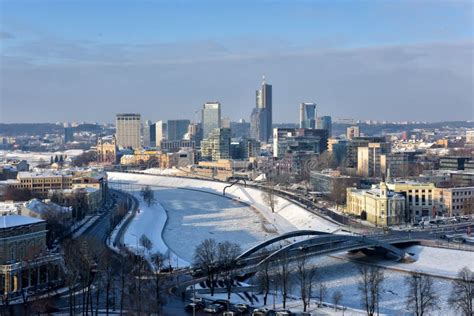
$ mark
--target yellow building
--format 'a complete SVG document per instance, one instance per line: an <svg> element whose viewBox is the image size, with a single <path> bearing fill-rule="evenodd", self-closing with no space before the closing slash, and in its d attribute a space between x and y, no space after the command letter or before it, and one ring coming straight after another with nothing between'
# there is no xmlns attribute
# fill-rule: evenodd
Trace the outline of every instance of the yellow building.
<svg viewBox="0 0 474 316"><path fill-rule="evenodd" d="M115 136L111 136L113 137L111 139L105 138L101 138L101 137L98 139L96 148L97 154L97 161L100 163L104 163L115 164L117 159L117 145Z"/></svg>
<svg viewBox="0 0 474 316"><path fill-rule="evenodd" d="M450 188L438 188L434 189L434 198L437 203L437 211L441 212L447 216L454 216L461 215L474 214L474 187L454 187Z"/></svg>
<svg viewBox="0 0 474 316"><path fill-rule="evenodd" d="M162 156L162 151L148 150L143 151L141 150L135 150L133 155L123 155L120 160L120 164L125 165L146 165L150 167L160 167L160 159Z"/></svg>
<svg viewBox="0 0 474 316"><path fill-rule="evenodd" d="M346 212L353 214L378 226L384 226L397 225L403 223L405 218L405 198L401 195L389 190L386 183L382 182L379 186L375 186L368 190L364 189L348 188L347 191L347 197Z"/></svg>
<svg viewBox="0 0 474 316"><path fill-rule="evenodd" d="M387 183L389 189L406 197L406 207L409 217L407 220L411 222L420 220L423 217L433 215L433 211L436 211L436 202L434 195L435 185L432 183L427 183L411 181L396 181Z"/></svg>

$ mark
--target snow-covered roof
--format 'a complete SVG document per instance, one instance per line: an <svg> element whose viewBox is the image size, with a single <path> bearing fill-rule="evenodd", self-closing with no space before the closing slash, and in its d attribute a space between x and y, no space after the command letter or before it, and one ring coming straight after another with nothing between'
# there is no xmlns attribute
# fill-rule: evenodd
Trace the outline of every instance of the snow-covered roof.
<svg viewBox="0 0 474 316"><path fill-rule="evenodd" d="M18 215L8 215L4 216L0 216L0 228L8 228L18 226L27 225L41 222L45 222L43 220L31 217L29 217Z"/></svg>

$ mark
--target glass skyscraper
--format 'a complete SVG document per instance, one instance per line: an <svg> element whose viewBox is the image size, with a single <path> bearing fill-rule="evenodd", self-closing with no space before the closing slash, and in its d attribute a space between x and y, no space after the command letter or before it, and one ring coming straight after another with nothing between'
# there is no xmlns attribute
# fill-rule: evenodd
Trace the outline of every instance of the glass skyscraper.
<svg viewBox="0 0 474 316"><path fill-rule="evenodd" d="M221 104L218 102L208 102L203 105L202 114L202 123L203 139L207 138L214 128L221 128Z"/></svg>
<svg viewBox="0 0 474 316"><path fill-rule="evenodd" d="M300 106L300 128L316 129L316 103L301 103Z"/></svg>
<svg viewBox="0 0 474 316"><path fill-rule="evenodd" d="M272 86L266 83L264 77L261 88L256 91L256 108L252 111L251 118L251 136L254 138L264 142L268 142L272 135Z"/></svg>

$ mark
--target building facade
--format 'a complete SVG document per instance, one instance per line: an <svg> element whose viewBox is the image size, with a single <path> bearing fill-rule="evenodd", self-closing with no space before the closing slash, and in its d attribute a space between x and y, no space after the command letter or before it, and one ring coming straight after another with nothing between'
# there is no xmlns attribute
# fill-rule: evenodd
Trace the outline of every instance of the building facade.
<svg viewBox="0 0 474 316"><path fill-rule="evenodd" d="M386 184L383 181L379 186L375 186L369 190L363 189L347 188L347 198L346 213L353 214L378 226L384 226L397 225L403 223L406 216L405 199L402 195L389 190Z"/></svg>
<svg viewBox="0 0 474 316"><path fill-rule="evenodd" d="M203 105L202 114L202 123L203 139L207 138L210 134L215 128L221 128L221 104L218 102L208 102Z"/></svg>
<svg viewBox="0 0 474 316"><path fill-rule="evenodd" d="M167 125L167 130L168 140L174 141L183 139L184 137L188 132L188 128L190 124L190 120L168 120Z"/></svg>
<svg viewBox="0 0 474 316"><path fill-rule="evenodd" d="M251 137L263 142L267 143L272 136L272 86L266 83L264 78L260 89L256 91L256 108L253 109L251 116Z"/></svg>
<svg viewBox="0 0 474 316"><path fill-rule="evenodd" d="M211 133L208 138L205 138L201 143L201 157L205 159L209 159L215 161L223 159L231 159L230 149L230 145L231 141L230 133L231 133L229 128L215 128Z"/></svg>
<svg viewBox="0 0 474 316"><path fill-rule="evenodd" d="M119 148L128 148L137 149L141 147L141 132L140 134L141 126L141 118L140 114L124 113L126 114L116 114L116 134L117 144Z"/></svg>
<svg viewBox="0 0 474 316"><path fill-rule="evenodd" d="M331 116L323 116L317 118L317 124L316 128L319 129L323 129L328 131L329 138L330 137L332 136L332 120Z"/></svg>
<svg viewBox="0 0 474 316"><path fill-rule="evenodd" d="M46 245L46 221L34 218L16 215L0 216L0 289L3 294L3 300L9 300L21 296L23 289L34 293L60 285L63 276L61 265L62 258L59 254L49 252Z"/></svg>
<svg viewBox="0 0 474 316"><path fill-rule="evenodd" d="M301 103L300 106L300 112L299 110L300 118L300 128L316 129L314 128L316 128L316 103Z"/></svg>

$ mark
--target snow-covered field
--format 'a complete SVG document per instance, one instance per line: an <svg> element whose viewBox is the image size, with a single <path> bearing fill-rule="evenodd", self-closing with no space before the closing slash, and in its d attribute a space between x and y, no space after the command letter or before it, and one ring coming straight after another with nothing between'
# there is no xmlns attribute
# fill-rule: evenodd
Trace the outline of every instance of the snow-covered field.
<svg viewBox="0 0 474 316"><path fill-rule="evenodd" d="M30 164L30 168L34 167L42 162L49 162L51 157L52 156L61 155L71 157L77 156L83 153L83 150L77 149L71 149L73 150L68 150L60 152L37 152L15 151L10 151L0 150L0 158L14 159L25 160Z"/></svg>

